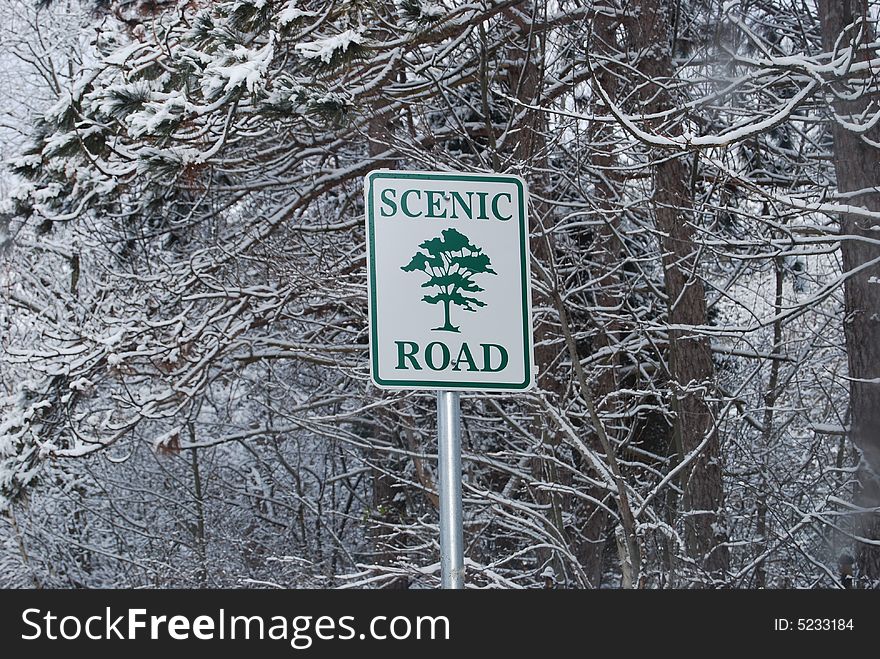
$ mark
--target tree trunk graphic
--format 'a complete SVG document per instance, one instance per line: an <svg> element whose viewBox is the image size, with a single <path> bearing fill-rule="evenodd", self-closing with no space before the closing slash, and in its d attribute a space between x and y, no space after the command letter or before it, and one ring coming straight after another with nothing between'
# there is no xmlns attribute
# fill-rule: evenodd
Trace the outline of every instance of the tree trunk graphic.
<svg viewBox="0 0 880 659"><path fill-rule="evenodd" d="M450 321L450 299L444 299L444 323L442 327L433 328L434 330L456 332L460 332L460 328L452 325Z"/></svg>

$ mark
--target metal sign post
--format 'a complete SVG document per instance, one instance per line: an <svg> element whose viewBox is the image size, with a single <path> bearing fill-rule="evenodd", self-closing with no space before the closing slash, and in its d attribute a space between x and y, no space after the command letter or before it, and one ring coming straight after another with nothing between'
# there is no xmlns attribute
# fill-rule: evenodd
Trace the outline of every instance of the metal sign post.
<svg viewBox="0 0 880 659"><path fill-rule="evenodd" d="M460 420L460 391L522 392L534 386L534 371L528 225L528 193L525 181L514 175L496 173L430 172L376 170L365 178L365 204L371 380L380 388L437 391L441 586L450 589L464 588Z"/></svg>
<svg viewBox="0 0 880 659"><path fill-rule="evenodd" d="M445 589L464 589L463 535L461 468L461 460L460 393L452 391L437 391L438 419L439 504L440 508L440 541L441 587Z"/></svg>

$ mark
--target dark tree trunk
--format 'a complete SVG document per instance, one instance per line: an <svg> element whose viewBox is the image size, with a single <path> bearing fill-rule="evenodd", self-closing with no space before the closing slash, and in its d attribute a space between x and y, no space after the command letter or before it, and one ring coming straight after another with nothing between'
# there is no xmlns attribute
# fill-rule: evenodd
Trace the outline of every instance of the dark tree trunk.
<svg viewBox="0 0 880 659"><path fill-rule="evenodd" d="M706 569L719 575L728 567L727 549L718 546L725 538L720 522L723 505L723 493L719 443L712 405L708 398L714 393L714 369L709 341L688 328L705 325L707 312L704 292L700 279L695 275L696 261L686 181L687 171L684 162L676 158L657 165L654 177L654 196L656 225L661 234L662 261L665 274L665 290L668 300L669 344L668 363L672 384L673 408L676 414L674 433L680 457L684 459L706 442L699 454L682 473L682 508L685 515L685 540L689 555L701 562Z"/></svg>
<svg viewBox="0 0 880 659"><path fill-rule="evenodd" d="M538 34L531 29L531 19L535 7L530 1L517 9L508 11L506 16L521 29L510 48L509 59L521 64L511 68L508 84L514 96L523 104L534 106L540 103L543 87L542 44ZM531 191L540 195L546 188L546 118L543 112L514 105L511 111L517 114L512 142L511 147L513 164L516 172L526 178ZM563 390L557 371L560 355L559 328L551 314L536 315L534 325L535 357L538 388L558 396ZM552 224L552 208L546 203L536 200L533 196L529 211L530 248L534 259L546 266L551 261L554 250L552 234L548 232ZM534 495L537 501L550 507L546 524L556 528L555 535L566 536L561 520L560 507L564 504L556 493L536 491ZM560 440L556 432L548 427L542 414L536 413L531 424L531 432L544 443L555 446ZM537 457L532 460L531 469L537 480L557 481L559 473L552 461ZM543 549L538 552L539 560L552 566L559 582L565 581L560 560L555 560L551 551ZM549 300L533 299L533 307L551 307ZM498 157L493 157L494 167L500 164Z"/></svg>
<svg viewBox="0 0 880 659"><path fill-rule="evenodd" d="M653 169L653 201L656 227L659 233L668 309L669 339L668 362L673 408L675 415L674 434L680 459L685 459L698 450L698 455L681 474L682 511L685 516L685 541L688 555L715 578L722 578L729 562L728 552L721 543L726 539L723 521L723 494L719 440L715 425L712 398L715 394L714 369L709 341L691 328L707 324L707 311L704 288L696 272L698 265L694 234L688 159L663 152L656 154L658 160ZM640 0L636 5L640 11L632 20L630 32L631 51L643 53L637 67L647 81L641 89L642 113L651 114L674 108L675 98L663 85L674 76L671 56L670 23L665 4L659 0ZM653 127L662 132L668 129Z"/></svg>
<svg viewBox="0 0 880 659"><path fill-rule="evenodd" d="M379 565L386 566L392 565L398 558L393 546L393 539L388 537L390 528L397 516L394 499L396 491L393 487L395 480L376 465L382 465L388 458L379 451L373 451L370 457L374 464L371 468L371 478L372 494L370 515L372 522L366 531L372 548L371 561ZM387 144L389 132L386 118L380 116L372 118L368 126L368 154L376 169L394 167L394 160L382 157L388 150ZM400 418L383 418L387 415L380 414L381 427L392 429L400 427ZM408 589L408 578L402 577L390 581L386 587L392 589ZM394 433L388 433L390 439Z"/></svg>
<svg viewBox="0 0 880 659"><path fill-rule="evenodd" d="M868 509L880 507L880 378L880 282L880 245L876 244L878 220L844 213L840 218L841 252L844 272L850 273L844 284L845 319L844 324L849 371L851 438L862 454L860 473L860 491L856 504ZM880 194L875 190L880 183L880 152L868 140L876 144L880 139L880 129L873 127L863 137L833 119L831 125L834 142L834 162L839 192L867 191L848 199L847 203L876 212L880 211ZM825 52L861 46L872 41L875 31L870 27L866 0L818 0ZM873 104L868 115L873 114L880 99L875 80L851 75L849 84L834 88L840 92L844 86L860 93L853 99L832 98L835 115L850 118L855 123L864 123L868 119L859 117ZM880 580L880 547L859 542L856 559L860 575L872 581ZM859 520L858 533L862 538L880 540L880 515L876 512L865 512ZM864 47L855 59L862 60L877 56ZM858 29L847 29L857 20L864 32L857 44Z"/></svg>
<svg viewBox="0 0 880 659"><path fill-rule="evenodd" d="M509 82L514 96L525 106L514 106L513 111L519 113L512 149L513 161L527 179L534 195L545 196L550 188L546 173L549 169L547 157L547 118L544 112L533 108L541 106L544 82L543 61L543 46L539 33L533 31L530 21L537 6L539 12L544 11L541 4L523 3L518 10L510 10L507 15L521 30L508 58L523 64L514 70ZM589 585L597 588L600 581L607 511L597 506L590 506L550 493L537 492L536 498L551 506L550 522L557 527L557 532L571 545ZM537 369L537 384L540 389L560 398L563 394L571 372L561 373L560 366L565 348L558 320L553 314L546 313L535 317L535 357ZM533 198L530 210L531 251L534 259L546 267L554 261L556 251L551 230L554 220L551 205ZM546 443L556 447L562 440L555 430L547 426L544 416L540 413L535 416L532 431ZM537 477L554 481L568 478L558 472L553 462L536 459L531 466ZM566 528L563 523L563 509L578 520L578 529ZM534 300L536 308L553 309L556 300L552 297ZM589 495L600 498L606 494L601 491L590 491Z"/></svg>
<svg viewBox="0 0 880 659"><path fill-rule="evenodd" d="M594 174L590 191L593 202L602 213L603 222L592 234L585 232L578 236L578 241L592 263L592 267L583 273L585 279L594 281L594 304L596 311L590 320L595 324L596 334L593 346L596 351L611 349L623 328L617 311L622 307L623 287L619 273L620 259L624 250L619 235L619 213L614 209L621 177L614 172L617 160L611 148L594 148L588 154L590 170ZM586 509L585 520L580 530L583 543L578 552L590 582L597 586L601 585L606 528L608 523L608 512L599 506ZM620 411L622 405L616 394L620 387L619 376L620 359L616 351L609 350L609 356L602 364L594 387L599 415ZM597 11L593 18L590 40L588 48L591 55L611 56L618 51L616 32L621 22L610 7L605 11ZM610 144L613 140L614 125L596 120L588 128L588 144ZM596 67L594 81L601 86L610 98L616 99L617 78L608 68ZM592 115L608 115L608 109L596 96L591 106ZM610 426L605 429L613 442L622 439L616 427ZM602 492L594 491L590 495L601 498Z"/></svg>

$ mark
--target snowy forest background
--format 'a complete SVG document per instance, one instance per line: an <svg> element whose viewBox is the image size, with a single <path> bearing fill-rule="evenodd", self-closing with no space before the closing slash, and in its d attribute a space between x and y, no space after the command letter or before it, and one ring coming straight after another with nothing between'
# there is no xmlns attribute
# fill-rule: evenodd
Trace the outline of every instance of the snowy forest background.
<svg viewBox="0 0 880 659"><path fill-rule="evenodd" d="M657 588L840 587L851 571L859 588L880 584L880 121L878 5L874 0L349 0L3 0L0 4L0 147L7 166L0 180L0 584L7 587L436 587L439 581L434 396L427 392L380 392L368 379L362 176L375 167L506 172L522 175L530 184L538 388L525 394L462 396L467 580L474 587Z"/></svg>

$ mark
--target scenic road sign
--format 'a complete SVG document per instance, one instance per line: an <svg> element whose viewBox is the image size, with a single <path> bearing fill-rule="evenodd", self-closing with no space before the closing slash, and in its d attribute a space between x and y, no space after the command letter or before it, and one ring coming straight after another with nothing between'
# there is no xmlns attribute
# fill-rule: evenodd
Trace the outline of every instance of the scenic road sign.
<svg viewBox="0 0 880 659"><path fill-rule="evenodd" d="M534 381L526 185L520 177L503 174L392 171L380 170L369 173L365 181L369 296L371 376L376 385L387 388L517 391L529 388Z"/></svg>

